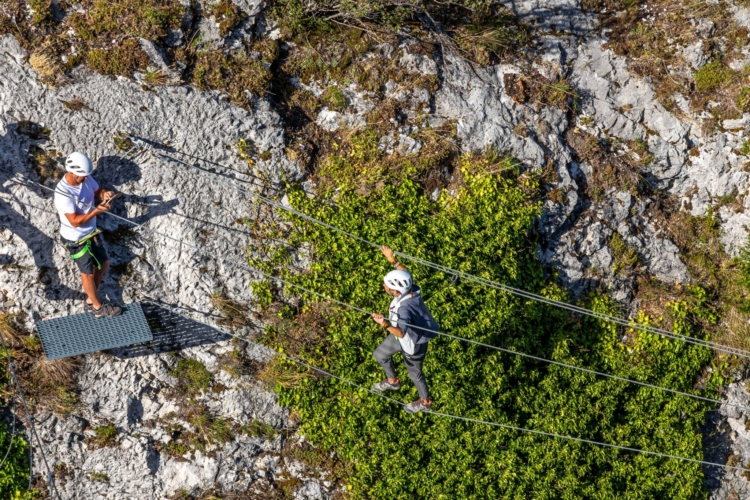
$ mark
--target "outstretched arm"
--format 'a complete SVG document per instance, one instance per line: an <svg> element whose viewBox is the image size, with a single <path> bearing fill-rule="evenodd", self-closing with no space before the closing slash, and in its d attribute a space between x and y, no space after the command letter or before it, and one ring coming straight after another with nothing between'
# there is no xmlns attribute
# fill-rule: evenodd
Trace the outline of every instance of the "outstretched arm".
<svg viewBox="0 0 750 500"><path fill-rule="evenodd" d="M404 334L402 330L398 327L392 326L389 321L385 319L383 315L375 313L373 313L372 317L376 323L383 327L388 332L399 338L403 338Z"/></svg>
<svg viewBox="0 0 750 500"><path fill-rule="evenodd" d="M406 270L406 267L399 262L394 255L393 250L389 247L384 245L380 249L383 254L388 261L395 267L399 270Z"/></svg>

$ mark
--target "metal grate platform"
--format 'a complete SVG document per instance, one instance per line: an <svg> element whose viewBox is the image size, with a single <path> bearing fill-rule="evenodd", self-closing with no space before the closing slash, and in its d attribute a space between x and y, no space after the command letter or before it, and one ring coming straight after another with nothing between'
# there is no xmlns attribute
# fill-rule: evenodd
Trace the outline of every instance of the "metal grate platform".
<svg viewBox="0 0 750 500"><path fill-rule="evenodd" d="M151 341L153 337L140 303L132 303L123 307L123 315L111 318L96 318L88 313L84 313L37 322L36 325L46 357L50 360L141 343Z"/></svg>

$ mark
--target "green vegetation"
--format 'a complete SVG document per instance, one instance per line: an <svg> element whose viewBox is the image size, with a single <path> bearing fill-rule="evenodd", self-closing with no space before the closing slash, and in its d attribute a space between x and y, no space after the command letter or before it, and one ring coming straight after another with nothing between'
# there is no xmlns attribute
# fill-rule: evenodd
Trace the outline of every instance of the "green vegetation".
<svg viewBox="0 0 750 500"><path fill-rule="evenodd" d="M209 388L212 381L212 375L201 362L193 359L184 359L179 361L175 368L170 371L170 375L178 379L177 390L189 398L194 398L199 396Z"/></svg>
<svg viewBox="0 0 750 500"><path fill-rule="evenodd" d="M699 92L706 92L715 90L719 88L730 80L733 72L722 60L715 60L701 67L694 75L696 88Z"/></svg>
<svg viewBox="0 0 750 500"><path fill-rule="evenodd" d="M735 100L736 105L742 112L746 112L750 111L750 87L742 87L739 92Z"/></svg>
<svg viewBox="0 0 750 500"><path fill-rule="evenodd" d="M260 437L264 439L269 440L273 439L277 435L276 431L273 427L258 420L253 420L249 424L241 426L241 433L247 435L255 437Z"/></svg>
<svg viewBox="0 0 750 500"><path fill-rule="evenodd" d="M223 419L216 417L210 415L205 407L197 407L188 414L187 421L196 428L197 432L202 439L200 441L192 440L195 447L203 449L205 445L223 444L232 440L234 432L228 423Z"/></svg>
<svg viewBox="0 0 750 500"><path fill-rule="evenodd" d="M367 0L355 3L332 0L316 0L305 2L298 0L276 0L271 3L271 14L277 19L286 38L305 37L311 34L332 33L344 27L355 28L368 32L377 32L382 35L395 34L406 25L420 32L439 30L444 39L443 43L449 43L461 54L483 65L490 64L519 46L527 44L529 40L529 29L517 21L510 11L487 0L463 0L447 3L431 0L416 4L407 5L393 0ZM436 28L435 22L443 23L448 29Z"/></svg>
<svg viewBox="0 0 750 500"><path fill-rule="evenodd" d="M263 96L270 83L272 76L268 66L273 59L254 59L244 52L234 52L227 54L220 50L206 50L197 53L192 76L192 84L200 90L219 90L227 93L232 101L241 106L248 107L252 104L252 99L246 92L258 94Z"/></svg>
<svg viewBox="0 0 750 500"><path fill-rule="evenodd" d="M16 434L11 436L8 428L5 423L0 423L0 449L4 455L5 451L13 442L7 460L0 469L0 497L9 499L22 498L22 493L28 491L28 478L29 474L28 451L28 445L22 436L22 422L16 421ZM0 389L4 392L9 389L8 385L9 381L5 377L0 384ZM9 402L5 396L3 399L3 405L7 405Z"/></svg>
<svg viewBox="0 0 750 500"><path fill-rule="evenodd" d="M625 242L617 232L614 232L610 239L610 246L612 250L614 259L613 268L613 274L630 274L633 272L633 268L638 265L638 255L636 251Z"/></svg>
<svg viewBox="0 0 750 500"><path fill-rule="evenodd" d="M208 4L206 7L206 14L209 16L214 16L219 26L219 34L223 37L229 35L246 17L236 4L230 0L221 0L215 4Z"/></svg>
<svg viewBox="0 0 750 500"><path fill-rule="evenodd" d="M407 416L396 406L277 358L272 365L295 383L276 383L282 403L300 413L301 431L315 446L338 453L355 468L347 483L354 498L612 498L703 497L702 468L692 464L590 446L427 415ZM361 236L448 266L566 301L565 290L545 280L529 230L540 211L539 179L496 151L460 158L449 184L435 202L427 196L414 163L404 157L371 178L377 156L367 147L353 147L324 159L325 178L314 200L295 188L289 194L293 207ZM695 458L702 457L700 428L707 405L693 400L591 376L439 337L431 343L425 369L437 411ZM450 276L416 265L412 269L443 332L690 392L713 355L710 351L637 331L624 330L594 320L569 317L565 312L467 283L451 284ZM287 296L267 281L253 287L268 316L287 318L269 327L262 341L366 387L384 376L371 354L384 335L368 317L303 295L301 305L286 306ZM313 262L305 273L295 274L288 265L293 256L287 245L272 246L271 260L251 263L336 299L373 311L384 310L388 302L379 283L389 268L377 250L363 247L336 233L294 218L291 232L272 225L265 228L272 236L286 235L288 244L309 248ZM666 325L681 334L700 335L706 308L700 300L668 302L662 315L638 314L639 322ZM295 325L316 308L324 308L326 322L305 330L305 335L290 335L289 320ZM618 313L616 306L604 296L591 296L585 305L601 312ZM396 397L405 403L418 397L399 361L396 366L406 382ZM709 386L721 383L726 365L718 361ZM384 184L363 195L359 188L380 178ZM378 142L362 131L364 144Z"/></svg>
<svg viewBox="0 0 750 500"><path fill-rule="evenodd" d="M90 480L93 482L107 482L109 481L109 477L107 473L93 472L94 473L90 473Z"/></svg>
<svg viewBox="0 0 750 500"><path fill-rule="evenodd" d="M106 425L94 428L95 436L93 442L100 447L110 447L116 445L117 430L114 424L110 423Z"/></svg>
<svg viewBox="0 0 750 500"><path fill-rule="evenodd" d="M348 100L342 91L337 86L329 86L322 96L322 100L331 110L338 111L343 111L349 105Z"/></svg>

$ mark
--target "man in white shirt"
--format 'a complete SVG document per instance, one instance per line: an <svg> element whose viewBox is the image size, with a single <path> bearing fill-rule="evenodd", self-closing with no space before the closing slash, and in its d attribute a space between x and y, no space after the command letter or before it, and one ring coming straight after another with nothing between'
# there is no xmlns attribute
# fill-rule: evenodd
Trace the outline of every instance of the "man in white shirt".
<svg viewBox="0 0 750 500"><path fill-rule="evenodd" d="M385 276L383 285L386 292L393 297L389 310L389 317L387 321L381 314L372 314L373 319L389 334L375 350L373 355L384 370L387 378L372 387L374 391L399 390L402 385L396 375L392 359L393 354L401 352L409 375L417 387L420 399L404 406L406 412L413 413L430 409L432 403L422 368L427 351L428 341L436 336L439 326L427 308L421 296L421 289L413 283L411 275L406 268L395 259L393 252L388 246L382 246L381 251L387 259L396 269Z"/></svg>
<svg viewBox="0 0 750 500"><path fill-rule="evenodd" d="M91 177L93 166L89 158L84 153L74 152L65 161L66 173L56 186L54 198L54 203L60 217L62 239L81 272L83 287L88 297L84 307L97 318L117 316L123 312L119 306L103 303L98 299L97 293L105 273L109 266L109 260L103 245L102 237L96 226L96 215L109 209L109 201L115 193L104 189ZM97 197L102 202L95 207Z"/></svg>

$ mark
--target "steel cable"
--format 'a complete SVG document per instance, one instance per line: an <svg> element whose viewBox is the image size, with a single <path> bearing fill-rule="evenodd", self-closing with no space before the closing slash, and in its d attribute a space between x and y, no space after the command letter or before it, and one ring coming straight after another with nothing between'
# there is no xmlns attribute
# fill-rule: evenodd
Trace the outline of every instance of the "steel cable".
<svg viewBox="0 0 750 500"><path fill-rule="evenodd" d="M459 278L508 293L580 314L586 315L620 325L696 345L705 346L724 353L750 359L750 351L732 347L715 342L675 333L668 330L641 324L619 317L595 311L530 292L435 263L398 251L393 253L402 258ZM229 183L233 188L249 194L256 199L268 205L279 209L373 247L380 248L381 244L373 242L308 215L237 184ZM203 173L216 175L228 181L229 179L214 172L207 171L158 151L144 142L129 136L138 146L149 150L154 154L166 160L176 162Z"/></svg>
<svg viewBox="0 0 750 500"><path fill-rule="evenodd" d="M635 448L570 436L505 424L429 410L426 410L422 413L479 424L491 426L522 432L578 442L626 451L701 464L707 466L725 468L743 471L750 471L746 468L717 463ZM309 364L285 353L276 351L264 345L253 342L242 336L216 329L222 333L233 337L244 342L264 348L283 358L321 374L328 376L355 388L366 391L387 401L403 407L406 404L383 394L344 378ZM163 305L142 294L142 300L161 308ZM170 307L170 312L192 321L198 321L180 313L176 313Z"/></svg>
<svg viewBox="0 0 750 500"><path fill-rule="evenodd" d="M646 387L712 403L736 407L746 410L750 410L750 408L745 406L696 395L643 382L572 365L488 344L438 331L431 330L406 323L407 326L423 330L446 337L466 342L507 353L559 366L612 379ZM103 213L143 229L148 232L164 237L193 249L203 256L217 261L231 264L245 270L249 270L263 277L292 287L338 305L370 316L372 312L327 296L282 278L274 276L252 267L245 263L239 263L229 259L218 259L215 255L205 252L199 247L132 221L128 219L108 212ZM21 185L33 184L50 191L56 190L32 181L14 179L6 176L11 181ZM59 194L72 198L64 193Z"/></svg>

